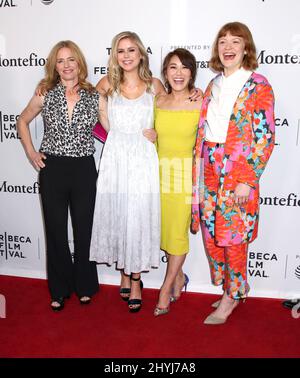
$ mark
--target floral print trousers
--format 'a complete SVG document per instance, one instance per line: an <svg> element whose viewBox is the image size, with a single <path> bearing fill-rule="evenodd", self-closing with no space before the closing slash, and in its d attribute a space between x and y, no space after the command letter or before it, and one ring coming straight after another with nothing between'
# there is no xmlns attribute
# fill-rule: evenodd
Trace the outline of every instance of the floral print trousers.
<svg viewBox="0 0 300 378"><path fill-rule="evenodd" d="M241 299L246 297L249 290L249 286L247 282L247 261L248 243L226 246L218 246L215 242L215 214L217 199L217 193L223 173L223 163L224 145L219 143L205 142L203 147L204 169L204 180L202 188L202 199L200 204L201 220L201 226L204 244L210 267L212 283L215 285L223 285L224 292L226 291L227 295L236 300Z"/></svg>

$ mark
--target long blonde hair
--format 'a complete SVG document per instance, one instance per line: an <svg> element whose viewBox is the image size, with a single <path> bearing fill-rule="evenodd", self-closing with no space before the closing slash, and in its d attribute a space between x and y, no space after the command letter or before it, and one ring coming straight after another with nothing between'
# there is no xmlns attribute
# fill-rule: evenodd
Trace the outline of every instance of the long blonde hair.
<svg viewBox="0 0 300 378"><path fill-rule="evenodd" d="M125 31L118 34L113 38L111 52L109 60L109 68L108 79L110 84L110 88L108 92L110 96L115 92L119 92L120 86L124 79L124 74L123 69L119 66L117 57L118 51L118 46L120 41L125 38L128 38L138 46L139 51L141 55L141 59L138 68L138 74L141 80L144 81L147 86L147 91L151 91L152 79L152 74L149 67L149 60L147 52L142 42L137 34L129 31Z"/></svg>
<svg viewBox="0 0 300 378"><path fill-rule="evenodd" d="M48 56L46 65L45 66L45 78L40 81L39 85L40 89L43 94L55 87L55 86L60 80L59 74L56 70L56 64L58 51L62 48L69 48L71 51L79 67L78 82L79 87L88 91L93 91L94 87L86 80L88 73L86 61L83 54L78 46L74 42L69 40L65 40L57 43L51 50Z"/></svg>

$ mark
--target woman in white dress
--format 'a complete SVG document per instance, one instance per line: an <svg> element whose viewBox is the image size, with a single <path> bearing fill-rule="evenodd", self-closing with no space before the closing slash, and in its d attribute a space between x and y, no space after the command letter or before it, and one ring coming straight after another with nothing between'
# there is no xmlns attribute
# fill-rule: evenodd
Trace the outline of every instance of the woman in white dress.
<svg viewBox="0 0 300 378"><path fill-rule="evenodd" d="M102 113L101 121L104 127L109 131L100 162L95 210L90 252L90 260L111 265L116 262L117 269L121 270L120 294L123 300L128 300L129 312L136 312L140 310L142 304L141 293L143 285L141 279L141 271L148 271L153 267L158 267L160 258L160 204L159 181L159 162L154 143L156 134L153 130L153 100L155 95L164 92L164 87L158 79L153 78L149 69L149 62L146 50L138 36L132 32L122 32L115 36L112 42L111 56L109 62L109 74L100 80L97 86L98 91L107 98L107 113Z"/></svg>

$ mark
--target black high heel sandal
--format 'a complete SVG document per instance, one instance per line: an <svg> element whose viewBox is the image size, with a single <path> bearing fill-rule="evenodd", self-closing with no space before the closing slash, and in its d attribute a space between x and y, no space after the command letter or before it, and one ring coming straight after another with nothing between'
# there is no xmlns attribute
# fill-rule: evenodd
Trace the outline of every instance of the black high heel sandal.
<svg viewBox="0 0 300 378"><path fill-rule="evenodd" d="M133 313L139 312L142 306L142 299L137 299L133 298L135 299L128 299L128 303L129 311ZM142 292L143 287L143 283L141 279L141 277L137 278L133 278L131 274L131 276L130 279L134 281L140 281L140 287ZM130 307L130 306L134 306L135 307Z"/></svg>
<svg viewBox="0 0 300 378"><path fill-rule="evenodd" d="M119 292L122 299L122 300L127 301L129 300L130 292L131 294L131 289L129 288L120 288Z"/></svg>
<svg viewBox="0 0 300 378"><path fill-rule="evenodd" d="M85 305L90 304L91 302L91 297L87 296L83 296L79 298L80 304Z"/></svg>
<svg viewBox="0 0 300 378"><path fill-rule="evenodd" d="M130 296L131 290L130 286L129 288L125 287L120 287L119 291L120 297L121 295L122 300L127 301L128 301ZM123 272L123 276L126 276L128 275L125 275Z"/></svg>
<svg viewBox="0 0 300 378"><path fill-rule="evenodd" d="M56 312L61 311L64 307L64 299L66 298L62 297L58 297L60 298L52 299L52 300L50 305L52 310ZM59 304L58 306L53 305L54 302L55 304L55 302Z"/></svg>

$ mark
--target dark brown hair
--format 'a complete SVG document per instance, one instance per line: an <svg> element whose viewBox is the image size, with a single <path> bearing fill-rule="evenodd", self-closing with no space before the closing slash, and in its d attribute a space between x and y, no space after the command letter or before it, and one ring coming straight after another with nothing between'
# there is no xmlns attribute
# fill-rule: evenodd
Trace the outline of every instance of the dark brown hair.
<svg viewBox="0 0 300 378"><path fill-rule="evenodd" d="M191 72L191 78L188 85L188 89L190 90L194 88L195 78L196 80L197 69L196 60L193 54L191 53L187 50L183 48L177 48L167 54L163 62L162 74L164 78L164 84L166 88L168 93L171 93L172 89L166 78L167 69L171 59L173 56L177 56L183 65L187 67Z"/></svg>
<svg viewBox="0 0 300 378"><path fill-rule="evenodd" d="M219 31L213 44L211 60L210 59L209 65L211 69L217 72L222 72L224 68L220 60L218 52L218 43L219 39L225 36L228 32L233 36L239 37L243 39L245 44L245 49L246 53L244 59L242 63L242 67L247 70L255 70L258 66L256 55L256 48L253 39L252 35L249 29L245 24L238 22L232 22L224 25Z"/></svg>

